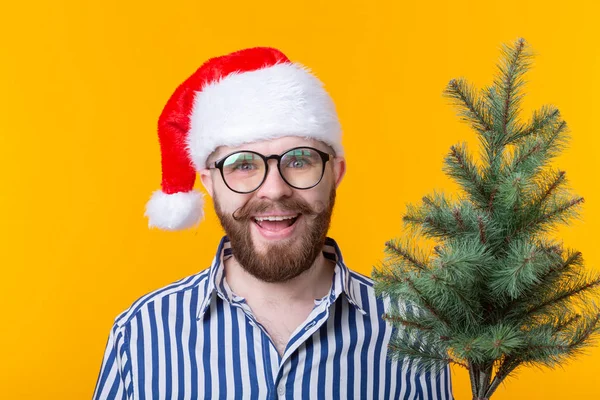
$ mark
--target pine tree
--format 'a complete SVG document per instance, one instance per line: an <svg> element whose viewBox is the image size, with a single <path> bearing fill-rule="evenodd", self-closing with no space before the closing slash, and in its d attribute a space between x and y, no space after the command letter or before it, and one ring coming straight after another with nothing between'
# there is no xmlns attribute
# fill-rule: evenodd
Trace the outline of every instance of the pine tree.
<svg viewBox="0 0 600 400"><path fill-rule="evenodd" d="M444 161L444 172L458 183L460 190L455 200L438 191L426 196L418 206L409 204L403 220L408 235L386 243L386 258L373 272L376 292L390 300L390 310L382 316L397 328L389 344L392 357L409 359L422 370L438 370L452 363L469 369L473 399L489 399L501 382L521 366L539 365L553 367L578 354L600 333L600 309L593 301L600 286L600 274L586 271L580 251L569 249L547 236L557 223L565 223L578 216L584 199L570 193L564 172L548 165L567 143L567 126L556 107L546 106L535 112L529 121L524 122L519 118L525 72L530 68L532 55L525 40L519 39L512 45L503 45L498 74L492 85L479 92L464 79L451 80L443 92L459 110L459 116L475 130L481 145L480 161L475 162L465 143L452 146ZM424 250L420 240L436 244L429 250Z"/></svg>

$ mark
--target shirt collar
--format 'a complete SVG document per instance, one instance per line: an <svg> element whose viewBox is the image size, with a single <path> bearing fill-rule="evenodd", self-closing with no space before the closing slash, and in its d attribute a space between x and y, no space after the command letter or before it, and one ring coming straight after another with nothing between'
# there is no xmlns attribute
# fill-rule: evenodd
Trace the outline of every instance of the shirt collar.
<svg viewBox="0 0 600 400"><path fill-rule="evenodd" d="M342 255L338 245L333 239L328 237L325 242L323 250L324 258L334 261L336 265L334 272L333 284L329 294L323 298L331 304L337 299L340 293L344 293L349 303L356 307L363 315L367 314L366 308L362 301L359 283L352 277L352 273L348 267L344 264ZM231 303L236 301L236 296L231 292L224 279L224 261L233 254L228 236L224 236L221 240L211 266L209 270L208 277L205 281L205 286L204 297L200 299L200 304L197 318L201 319L209 307L212 299L217 295L226 301Z"/></svg>

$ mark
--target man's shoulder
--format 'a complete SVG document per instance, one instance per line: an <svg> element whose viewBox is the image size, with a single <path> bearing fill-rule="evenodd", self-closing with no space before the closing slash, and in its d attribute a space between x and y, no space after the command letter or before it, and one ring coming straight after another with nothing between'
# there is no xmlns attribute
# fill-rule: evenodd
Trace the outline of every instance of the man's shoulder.
<svg viewBox="0 0 600 400"><path fill-rule="evenodd" d="M206 284L209 278L210 268L207 268L195 274L185 277L165 286L152 291L140 297L125 310L115 318L114 325L114 329L122 328L126 326L141 312L148 311L149 308L155 309L160 306L165 298L171 298L184 295L189 292L196 291L198 296L203 295L206 289Z"/></svg>

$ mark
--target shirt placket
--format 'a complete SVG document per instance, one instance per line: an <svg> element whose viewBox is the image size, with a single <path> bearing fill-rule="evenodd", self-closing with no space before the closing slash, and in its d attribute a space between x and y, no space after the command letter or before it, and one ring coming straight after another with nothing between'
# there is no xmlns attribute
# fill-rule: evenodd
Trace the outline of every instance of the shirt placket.
<svg viewBox="0 0 600 400"><path fill-rule="evenodd" d="M290 339L280 363L277 376L275 380L275 384L277 388L277 394L280 399L288 398L290 399L294 398L295 393L287 391L287 376L283 375L286 373L291 373L291 368L286 370L286 365L291 362L291 357L306 340L316 333L327 320L329 316L329 311L331 303L332 297L326 296L325 298L315 301L315 306L304 324L296 330ZM298 371L296 371L295 376L298 376Z"/></svg>
<svg viewBox="0 0 600 400"><path fill-rule="evenodd" d="M251 310L243 298L237 297L232 299L230 303L232 307L235 307L242 310L252 328L257 330L260 336L260 340L262 344L262 353L259 353L261 358L257 362L262 362L264 371L270 370L272 374L268 375L266 374L268 378L266 383L268 389L267 398L272 399L277 398L278 394L281 389L277 387L278 377L280 373L280 366L281 362L280 357L272 340L263 325L256 319ZM267 360L272 360L268 369L267 367Z"/></svg>
<svg viewBox="0 0 600 400"><path fill-rule="evenodd" d="M327 321L331 304L337 299L336 293L342 293L342 275L340 266L336 264L334 274L333 285L329 294L322 298L315 301L315 306L302 326L293 333L282 357L280 356L273 341L264 326L257 320L243 297L235 295L224 278L222 269L217 275L216 280L221 283L217 287L218 295L232 306L241 309L252 327L259 330L262 343L268 343L267 349L262 345L263 350L261 362L265 371L267 359L273 360L270 366L271 373L269 377L267 398L272 399L294 398L294 393L287 393L287 379L285 375L286 365L290 360L292 354ZM268 357L264 352L269 351Z"/></svg>
<svg viewBox="0 0 600 400"><path fill-rule="evenodd" d="M242 310L248 319L251 326L258 329L261 335L261 339L269 343L270 359L278 361L271 364L272 377L272 381L267 383L269 390L268 398L273 399L282 398L293 398L293 393L288 393L286 388L287 380L284 374L286 370L286 363L290 362L291 355L310 337L321 328L321 327L328 319L331 302L336 297L332 295L315 301L315 306L311 312L305 323L296 330L290 339L291 346L286 347L283 357L279 356L275 346L266 329L254 316L250 308L243 298L233 298L229 304ZM261 362L266 363L267 357L263 353ZM265 364L263 368L267 368Z"/></svg>

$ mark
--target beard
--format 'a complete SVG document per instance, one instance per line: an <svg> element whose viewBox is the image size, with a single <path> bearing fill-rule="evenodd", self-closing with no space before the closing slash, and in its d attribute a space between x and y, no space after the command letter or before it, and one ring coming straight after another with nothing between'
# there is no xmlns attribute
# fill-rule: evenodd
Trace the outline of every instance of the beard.
<svg viewBox="0 0 600 400"><path fill-rule="evenodd" d="M252 199L230 215L222 211L217 196L213 198L216 213L230 241L233 254L244 270L263 282L278 283L289 281L310 269L323 248L329 228L336 195L336 188L332 185L327 206L320 201L314 208L301 198L286 198L279 201L273 201ZM253 216L275 210L282 212L293 212L301 215L294 223L303 222L306 233L293 238L280 240L275 243L268 244L262 253L253 242L251 232L251 224L255 224Z"/></svg>

